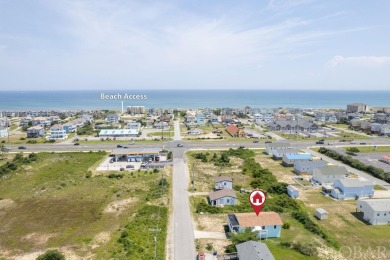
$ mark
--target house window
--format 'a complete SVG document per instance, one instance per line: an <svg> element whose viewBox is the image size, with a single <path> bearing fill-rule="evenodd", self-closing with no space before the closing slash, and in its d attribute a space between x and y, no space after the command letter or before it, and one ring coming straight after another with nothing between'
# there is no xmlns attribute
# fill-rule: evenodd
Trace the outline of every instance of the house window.
<svg viewBox="0 0 390 260"><path fill-rule="evenodd" d="M276 229L276 225L274 225L274 229Z"/></svg>
<svg viewBox="0 0 390 260"><path fill-rule="evenodd" d="M262 226L263 231L265 228L265 226Z"/></svg>
<svg viewBox="0 0 390 260"><path fill-rule="evenodd" d="M380 213L378 213L377 216L380 216Z"/></svg>
<svg viewBox="0 0 390 260"><path fill-rule="evenodd" d="M230 203L230 199L225 200L228 202L226 203Z"/></svg>
<svg viewBox="0 0 390 260"><path fill-rule="evenodd" d="M226 186L226 182L224 182L224 186Z"/></svg>
<svg viewBox="0 0 390 260"><path fill-rule="evenodd" d="M360 205L360 208L362 208L362 205Z"/></svg>
<svg viewBox="0 0 390 260"><path fill-rule="evenodd" d="M385 214L384 212L384 216L387 216L386 212Z"/></svg>

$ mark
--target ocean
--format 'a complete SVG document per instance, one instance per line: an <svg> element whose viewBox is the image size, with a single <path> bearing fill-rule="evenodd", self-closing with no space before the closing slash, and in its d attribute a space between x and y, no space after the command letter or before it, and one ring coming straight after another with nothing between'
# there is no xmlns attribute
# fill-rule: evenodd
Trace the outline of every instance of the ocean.
<svg viewBox="0 0 390 260"><path fill-rule="evenodd" d="M0 111L19 111L74 110L89 110L100 109L121 110L123 100L124 107L129 106L144 106L148 108L203 108L230 107L237 108L248 106L259 108L275 108L279 107L300 108L346 108L346 104L359 102L364 103L370 106L390 106L390 91L318 91L296 90L106 90L90 90L86 91L0 91ZM102 99L102 94L112 98L116 97L119 99ZM134 95L139 95L137 100Z"/></svg>

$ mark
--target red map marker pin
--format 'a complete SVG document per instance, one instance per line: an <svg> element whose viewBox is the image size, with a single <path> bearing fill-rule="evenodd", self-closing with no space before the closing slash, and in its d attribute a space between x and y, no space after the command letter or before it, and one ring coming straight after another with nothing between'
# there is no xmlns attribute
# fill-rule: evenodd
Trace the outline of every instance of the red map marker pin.
<svg viewBox="0 0 390 260"><path fill-rule="evenodd" d="M251 205L255 212L257 216L258 216L262 209L264 205L266 200L266 196L264 192L260 190L255 190L250 193L249 198Z"/></svg>

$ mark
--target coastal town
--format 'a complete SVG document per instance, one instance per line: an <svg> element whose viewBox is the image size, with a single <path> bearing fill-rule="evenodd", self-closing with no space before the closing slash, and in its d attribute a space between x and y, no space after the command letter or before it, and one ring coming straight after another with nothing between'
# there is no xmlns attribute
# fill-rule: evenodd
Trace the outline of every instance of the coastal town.
<svg viewBox="0 0 390 260"><path fill-rule="evenodd" d="M259 108L247 106L240 108L156 108L141 106L125 106L118 110L30 111L0 111L0 224L0 259L33 259L53 247L66 254L66 259L156 259L235 259L246 260L269 259L323 259L388 259L390 255L390 174L390 108L360 103L346 104L345 109ZM268 195L263 211L256 217L247 198L253 190L262 190ZM24 222L26 218L37 221L38 225ZM38 208L47 209L48 215L42 214Z"/></svg>

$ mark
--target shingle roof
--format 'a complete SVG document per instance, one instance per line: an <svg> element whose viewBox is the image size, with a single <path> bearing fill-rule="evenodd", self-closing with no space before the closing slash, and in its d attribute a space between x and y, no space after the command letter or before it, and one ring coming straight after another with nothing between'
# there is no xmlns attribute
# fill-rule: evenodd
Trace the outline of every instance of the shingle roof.
<svg viewBox="0 0 390 260"><path fill-rule="evenodd" d="M210 192L209 195L209 197L211 201L219 199L225 197L229 196L230 197L237 198L237 197L234 190L226 188L224 189L213 192Z"/></svg>
<svg viewBox="0 0 390 260"><path fill-rule="evenodd" d="M295 163L295 167L309 167L316 168L325 167L327 164L327 162L322 160L315 160L311 161L300 161Z"/></svg>
<svg viewBox="0 0 390 260"><path fill-rule="evenodd" d="M240 226L243 227L263 226L278 225L282 225L283 223L278 213L272 212L261 212L258 216L254 213L236 213L235 215Z"/></svg>
<svg viewBox="0 0 390 260"><path fill-rule="evenodd" d="M289 160L294 160L305 159L309 160L313 158L312 157L310 154L285 154L286 158Z"/></svg>
<svg viewBox="0 0 390 260"><path fill-rule="evenodd" d="M367 180L353 179L350 178L346 179L342 179L338 181L345 187L361 187L366 186L373 185L373 183Z"/></svg>
<svg viewBox="0 0 390 260"><path fill-rule="evenodd" d="M237 245L236 246L237 252L240 258L240 260L273 260L275 259L265 243L258 242L252 241L246 241L248 242L241 243Z"/></svg>
<svg viewBox="0 0 390 260"><path fill-rule="evenodd" d="M386 199L372 199L360 200L357 202L365 203L371 208L375 211L390 211L390 199L388 198Z"/></svg>
<svg viewBox="0 0 390 260"><path fill-rule="evenodd" d="M326 166L328 167L324 167L316 169L318 171L323 175L345 175L349 173L345 167L333 166Z"/></svg>
<svg viewBox="0 0 390 260"><path fill-rule="evenodd" d="M284 154L291 153L296 153L301 152L297 149L292 148L288 148L286 149L275 149L274 148L273 153L280 153Z"/></svg>
<svg viewBox="0 0 390 260"><path fill-rule="evenodd" d="M214 177L214 181L217 182L228 181L232 182L232 178L227 176L217 176L219 177Z"/></svg>

